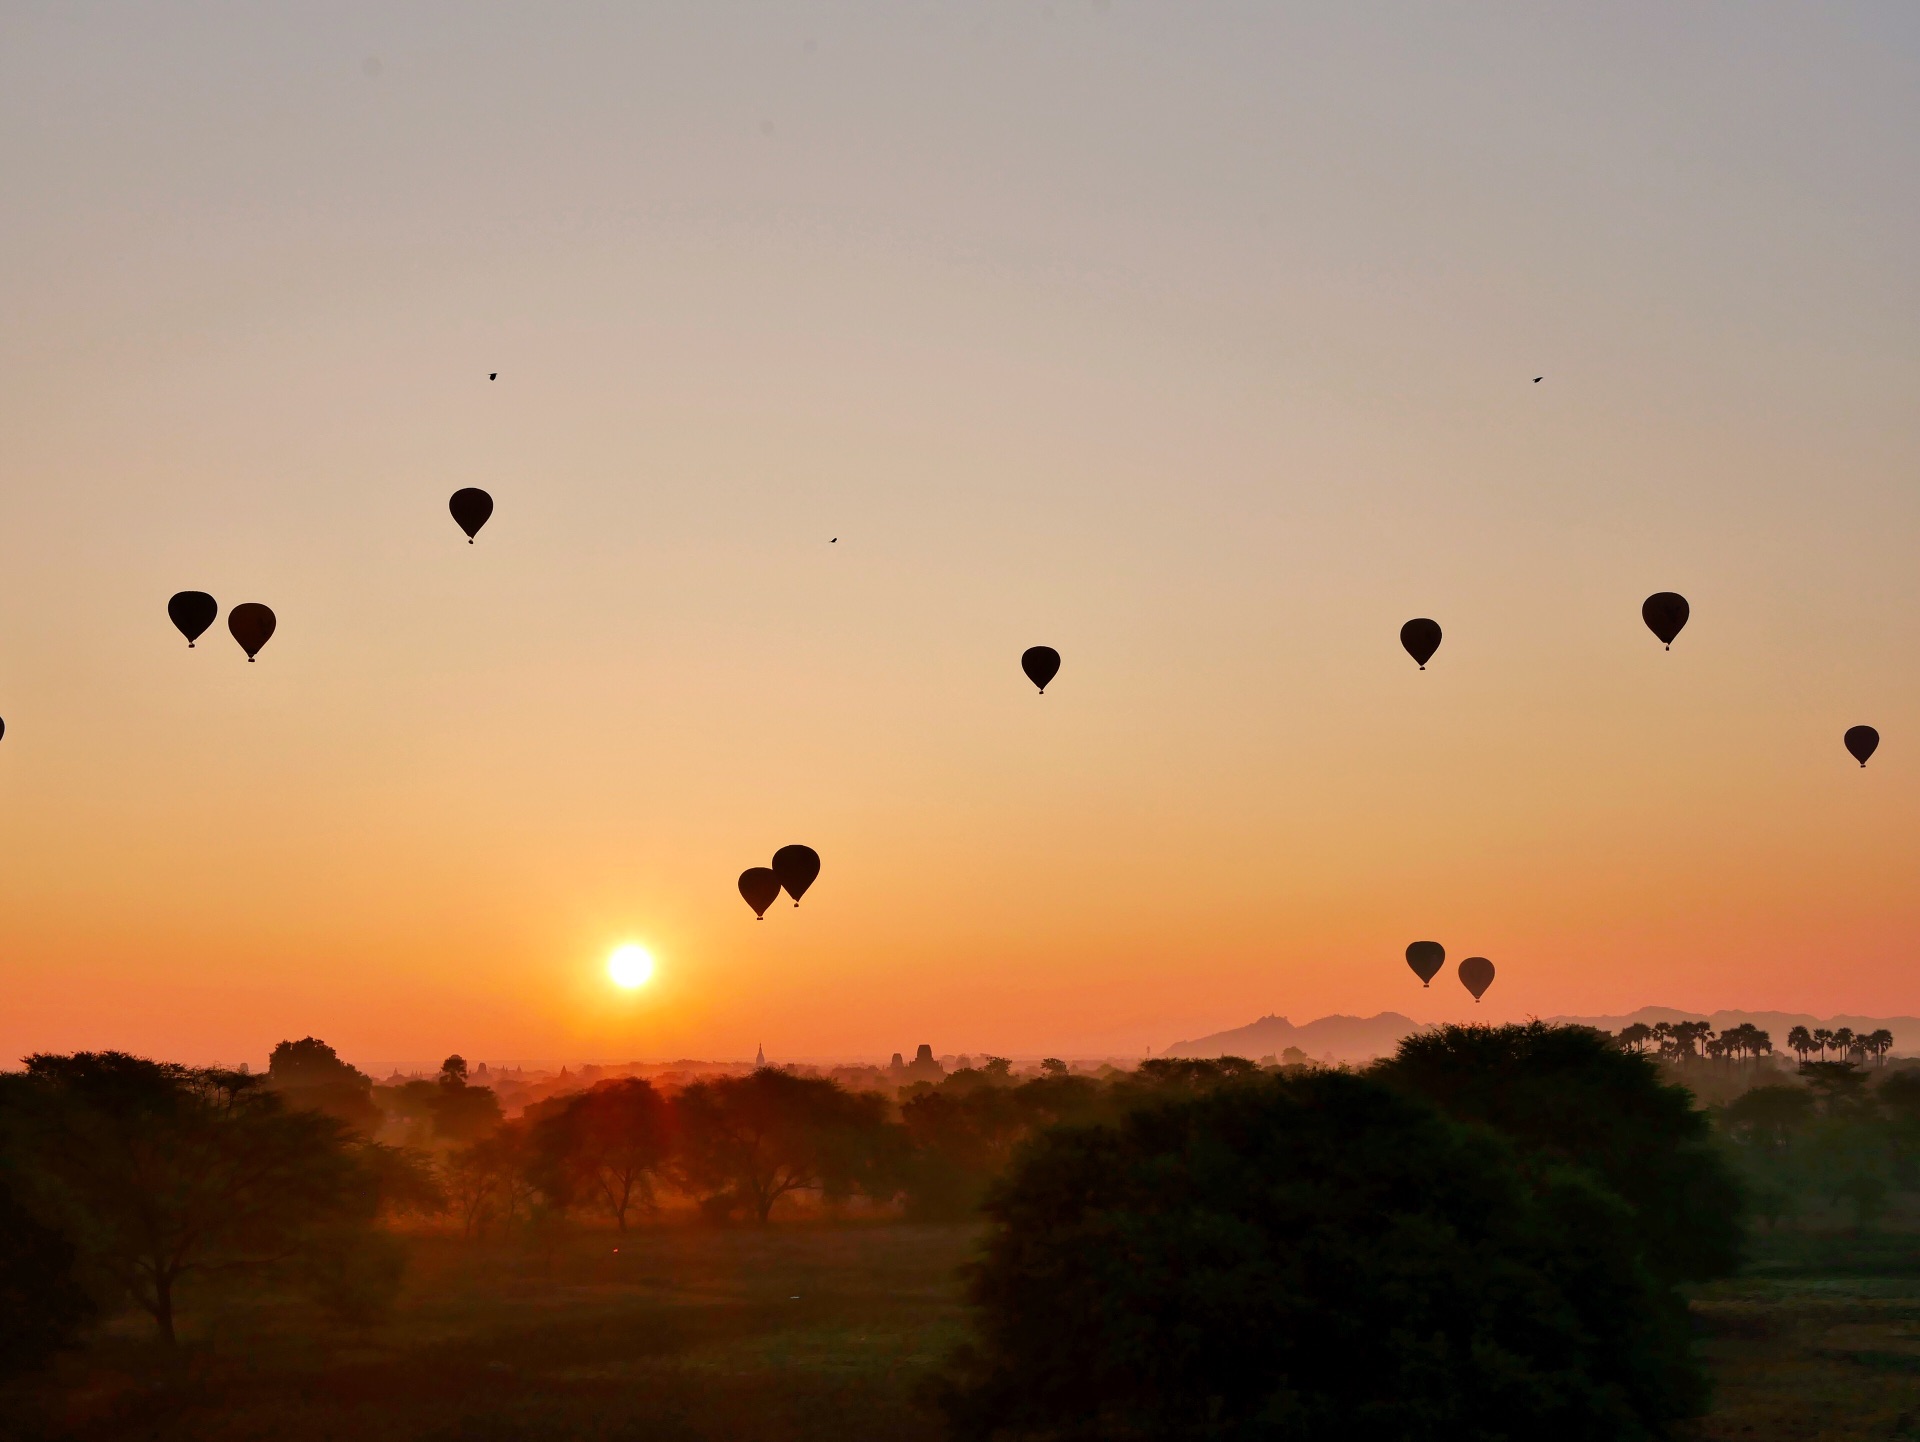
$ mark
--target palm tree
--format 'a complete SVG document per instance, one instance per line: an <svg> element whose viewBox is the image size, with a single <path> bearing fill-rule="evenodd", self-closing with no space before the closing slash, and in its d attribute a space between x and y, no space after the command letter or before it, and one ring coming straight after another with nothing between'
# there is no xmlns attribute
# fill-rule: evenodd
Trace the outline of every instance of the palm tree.
<svg viewBox="0 0 1920 1442"><path fill-rule="evenodd" d="M1788 1032L1787 1043L1788 1047L1795 1052L1803 1063L1814 1049L1815 1045L1811 1034L1806 1026L1795 1026Z"/></svg>
<svg viewBox="0 0 1920 1442"><path fill-rule="evenodd" d="M1821 1061L1825 1060L1827 1051L1834 1045L1835 1037L1832 1030L1824 1028L1816 1028L1812 1033L1812 1039L1820 1053Z"/></svg>
<svg viewBox="0 0 1920 1442"><path fill-rule="evenodd" d="M1643 1053L1647 1044L1654 1036L1654 1029L1643 1023L1633 1023L1622 1029L1617 1038L1619 1044L1634 1051L1636 1054Z"/></svg>
<svg viewBox="0 0 1920 1442"><path fill-rule="evenodd" d="M1894 1043L1894 1036L1888 1029L1882 1028L1874 1031L1865 1038L1863 1044L1869 1048L1877 1064L1884 1064L1884 1059Z"/></svg>
<svg viewBox="0 0 1920 1442"><path fill-rule="evenodd" d="M1853 1031L1845 1026L1834 1030L1832 1042L1837 1055L1843 1060L1847 1059L1856 1048L1857 1040Z"/></svg>
<svg viewBox="0 0 1920 1442"><path fill-rule="evenodd" d="M1689 1057L1698 1055L1697 1046L1713 1037L1714 1031L1710 1024L1703 1020L1699 1021L1674 1023L1671 1032L1678 1054Z"/></svg>

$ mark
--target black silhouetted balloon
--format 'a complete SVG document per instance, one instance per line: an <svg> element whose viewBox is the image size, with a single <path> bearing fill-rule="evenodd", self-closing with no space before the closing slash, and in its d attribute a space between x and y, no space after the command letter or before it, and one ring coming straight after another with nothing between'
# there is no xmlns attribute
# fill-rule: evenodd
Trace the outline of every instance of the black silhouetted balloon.
<svg viewBox="0 0 1920 1442"><path fill-rule="evenodd" d="M1858 725L1847 729L1843 738L1846 749L1864 768L1868 760L1877 748L1880 738L1876 729L1866 725Z"/></svg>
<svg viewBox="0 0 1920 1442"><path fill-rule="evenodd" d="M250 663L275 632L276 618L271 609L261 603L244 603L233 608L229 615L229 631L246 652Z"/></svg>
<svg viewBox="0 0 1920 1442"><path fill-rule="evenodd" d="M489 373L489 381L497 379L497 373Z"/></svg>
<svg viewBox="0 0 1920 1442"><path fill-rule="evenodd" d="M793 899L796 908L801 898L819 874L821 863L818 854L810 847L796 844L782 847L772 857L772 870L778 881Z"/></svg>
<svg viewBox="0 0 1920 1442"><path fill-rule="evenodd" d="M1493 963L1485 957L1467 957L1458 966L1458 976L1462 983L1472 994L1477 1004L1494 979L1495 971Z"/></svg>
<svg viewBox="0 0 1920 1442"><path fill-rule="evenodd" d="M1444 965L1445 951L1441 944L1431 941L1416 941L1408 946L1405 954L1409 966L1422 981L1425 987Z"/></svg>
<svg viewBox="0 0 1920 1442"><path fill-rule="evenodd" d="M772 869L764 867L754 867L742 872L737 883L740 893L759 919L764 919L764 912L777 899L781 889L780 880Z"/></svg>
<svg viewBox="0 0 1920 1442"><path fill-rule="evenodd" d="M1037 687L1041 694L1058 673L1062 659L1055 649L1044 646L1035 646L1026 650L1021 657L1021 666L1026 675Z"/></svg>
<svg viewBox="0 0 1920 1442"><path fill-rule="evenodd" d="M449 511L473 545L474 538L490 517L494 508L494 501L487 492L478 488L468 487L455 492L449 500Z"/></svg>
<svg viewBox="0 0 1920 1442"><path fill-rule="evenodd" d="M1405 623L1400 631L1401 644L1422 670L1440 645L1442 637L1441 627L1435 621L1425 618L1416 618Z"/></svg>
<svg viewBox="0 0 1920 1442"><path fill-rule="evenodd" d="M1685 597L1677 593L1661 592L1648 597L1643 604L1642 613L1645 624L1669 649L1673 641L1688 622L1691 608Z"/></svg>
<svg viewBox="0 0 1920 1442"><path fill-rule="evenodd" d="M172 596L167 605L168 614L174 625L187 639L191 649L198 636L206 631L218 616L217 601L209 594L197 591L182 591Z"/></svg>
<svg viewBox="0 0 1920 1442"><path fill-rule="evenodd" d="M0 719L0 738L3 738L5 733L5 724L3 719Z"/></svg>

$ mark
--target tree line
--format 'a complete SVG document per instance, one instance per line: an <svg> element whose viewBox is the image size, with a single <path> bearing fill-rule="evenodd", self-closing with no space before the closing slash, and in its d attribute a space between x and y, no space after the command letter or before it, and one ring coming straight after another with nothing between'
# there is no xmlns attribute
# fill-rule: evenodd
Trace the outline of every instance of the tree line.
<svg viewBox="0 0 1920 1442"><path fill-rule="evenodd" d="M1649 1053L1672 1060L1695 1059L1745 1062L1774 1054L1771 1033L1745 1022L1717 1033L1706 1020L1652 1023L1633 1023L1614 1035L1619 1044L1637 1053ZM1845 1061L1883 1063L1894 1045L1894 1035L1885 1028L1858 1034L1846 1026L1833 1029L1794 1026L1788 1033L1785 1044L1803 1063L1811 1059Z"/></svg>
<svg viewBox="0 0 1920 1442"><path fill-rule="evenodd" d="M298 1292L346 1323L377 1319L399 1288L408 1226L431 1225L481 1239L571 1223L627 1229L672 1203L714 1223L763 1224L798 1198L925 1220L988 1219L988 1242L973 1283L977 1349L950 1368L940 1397L958 1431L1055 1433L1091 1377L1127 1408L1294 1408L1288 1427L1373 1414L1387 1376L1417 1402L1381 1414L1382 1435L1421 1435L1417 1417L1492 1416L1511 1377L1553 1374L1622 1437L1686 1414L1698 1400L1679 1289L1734 1267L1748 1210L1773 1226L1828 1203L1869 1224L1898 1189L1920 1186L1920 1073L1817 1060L1709 1110L1673 1082L1713 1039L1685 1022L1616 1037L1578 1027L1450 1027L1406 1038L1393 1058L1363 1069L1171 1058L1090 1076L1051 1060L1024 1077L999 1058L882 1093L770 1067L667 1087L626 1076L534 1103L512 1119L456 1055L433 1077L380 1088L313 1037L276 1046L266 1073L177 1066L111 1053L35 1057L0 1081L0 1368L32 1365L113 1307L136 1306L171 1340L183 1291L231 1275ZM1124 1355L1157 1327L1241 1326L1252 1316L1273 1324L1245 1387L1207 1358L1236 1355L1226 1339L1180 1361ZM1405 1301L1425 1322L1386 1351L1364 1336ZM1535 1410L1528 1425L1601 1436L1554 1410ZM1719 1038L1764 1058L1767 1038L1731 1028ZM1322 1344L1338 1337L1354 1360L1336 1365ZM1333 1251L1301 1251L1304 1226Z"/></svg>

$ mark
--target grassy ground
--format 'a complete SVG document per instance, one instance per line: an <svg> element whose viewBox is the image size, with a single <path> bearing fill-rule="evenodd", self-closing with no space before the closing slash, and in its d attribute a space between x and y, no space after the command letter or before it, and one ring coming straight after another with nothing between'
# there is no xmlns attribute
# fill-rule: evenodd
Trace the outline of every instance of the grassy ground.
<svg viewBox="0 0 1920 1442"><path fill-rule="evenodd" d="M936 1422L913 1403L915 1388L963 1329L956 1272L973 1244L971 1227L793 1224L727 1232L674 1225L631 1234L575 1233L545 1250L418 1238L405 1294L393 1320L362 1333L325 1326L306 1308L240 1296L199 1298L178 1359L162 1360L136 1319L125 1319L29 1398L0 1396L0 1438L41 1435L85 1442L332 1442L600 1442L693 1439L911 1442L940 1435ZM1832 1442L1920 1436L1920 1235L1763 1239L1747 1275L1707 1290L1694 1309L1718 1386L1714 1413L1688 1430L1692 1438ZM26 1429L26 1400L42 1409L47 1425Z"/></svg>
<svg viewBox="0 0 1920 1442"><path fill-rule="evenodd" d="M938 1427L912 1400L917 1383L961 1333L956 1269L968 1254L974 1232L960 1227L792 1225L726 1232L678 1226L628 1234L590 1233L562 1239L551 1253L420 1238L401 1305L391 1321L362 1334L322 1327L306 1309L237 1298L202 1300L180 1360L166 1366L134 1323L69 1362L40 1396L44 1435L75 1439L219 1442L272 1438L276 1442L544 1442L548 1439L731 1439L902 1439L938 1436Z"/></svg>
<svg viewBox="0 0 1920 1442"><path fill-rule="evenodd" d="M1857 1439L1920 1438L1920 1236L1904 1233L1859 1239L1791 1236L1761 1239L1746 1275L1714 1287L1695 1303L1697 1326L1717 1383L1714 1410L1691 1433L1701 1439L1771 1438L1781 1442L1853 1442Z"/></svg>

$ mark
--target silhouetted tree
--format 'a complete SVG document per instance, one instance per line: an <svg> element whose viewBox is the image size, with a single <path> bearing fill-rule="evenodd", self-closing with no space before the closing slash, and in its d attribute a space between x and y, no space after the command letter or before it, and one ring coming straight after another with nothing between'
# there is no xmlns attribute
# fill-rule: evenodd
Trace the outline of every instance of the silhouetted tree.
<svg viewBox="0 0 1920 1442"><path fill-rule="evenodd" d="M1701 1281L1728 1274L1738 1263L1742 1241L1740 1192L1737 1180L1713 1142L1709 1120L1684 1088L1664 1083L1655 1060L1622 1050L1597 1030L1535 1022L1526 1025L1445 1027L1403 1038L1396 1056L1376 1065L1376 1073L1391 1084L1433 1102L1455 1117L1491 1125L1531 1153L1584 1168L1633 1207L1654 1275L1664 1281Z"/></svg>
<svg viewBox="0 0 1920 1442"><path fill-rule="evenodd" d="M671 1115L666 1101L644 1079L628 1078L603 1082L586 1092L545 1103L538 1114L531 1116L530 1144L538 1165L536 1177L545 1193L564 1205L586 1200L605 1209L623 1232L633 1208L653 1206L653 1181L665 1165L671 1150Z"/></svg>
<svg viewBox="0 0 1920 1442"><path fill-rule="evenodd" d="M1817 1047L1810 1030L1804 1026L1797 1025L1790 1029L1787 1038L1787 1045L1799 1058L1804 1063Z"/></svg>
<svg viewBox="0 0 1920 1442"><path fill-rule="evenodd" d="M36 1202L93 1262L152 1316L163 1340L174 1340L177 1286L188 1275L215 1269L314 1275L327 1270L321 1255L355 1248L382 1251L371 1225L379 1204L378 1177L360 1159L343 1122L317 1112L291 1111L260 1077L216 1069L193 1069L109 1052L30 1056L24 1078L11 1097L23 1175L37 1188Z"/></svg>
<svg viewBox="0 0 1920 1442"><path fill-rule="evenodd" d="M1700 1407L1703 1379L1689 1355L1683 1309L1642 1271L1629 1209L1585 1174L1545 1164L1523 1169L1510 1145L1487 1131L1448 1122L1426 1104L1359 1076L1319 1070L1232 1080L1206 1089L1165 1090L1111 1126L1057 1128L1035 1137L988 1203L989 1237L970 1284L978 1343L960 1354L938 1397L962 1439L1226 1439L1338 1437L1356 1442L1552 1437L1570 1442L1647 1438Z"/></svg>
<svg viewBox="0 0 1920 1442"><path fill-rule="evenodd" d="M528 1124L522 1120L500 1124L485 1136L448 1154L444 1163L445 1185L453 1210L460 1220L463 1235L478 1241L496 1223L507 1228L530 1217L539 1187L536 1156L530 1143Z"/></svg>
<svg viewBox="0 0 1920 1442"><path fill-rule="evenodd" d="M1723 1120L1730 1134L1738 1140L1772 1151L1783 1149L1792 1137L1809 1126L1815 1111L1815 1096L1803 1086L1772 1085L1751 1089L1737 1098L1724 1109Z"/></svg>
<svg viewBox="0 0 1920 1442"><path fill-rule="evenodd" d="M436 1136L453 1142L470 1142L485 1137L500 1125L504 1114L491 1088L468 1085L468 1064L456 1053L443 1063L430 1104Z"/></svg>
<svg viewBox="0 0 1920 1442"><path fill-rule="evenodd" d="M886 1101L875 1093L849 1093L828 1080L801 1077L773 1068L761 1068L746 1076L716 1078L693 1083L675 1097L673 1107L680 1144L679 1167L682 1180L711 1216L721 1217L740 1209L763 1224L779 1199L800 1190L818 1190L830 1197L843 1196L862 1184L891 1192L891 1180L883 1182L875 1166L887 1152Z"/></svg>
<svg viewBox="0 0 1920 1442"><path fill-rule="evenodd" d="M1618 1034L1617 1040L1622 1047L1638 1054L1644 1052L1648 1044L1656 1039L1653 1028L1644 1023L1631 1023Z"/></svg>
<svg viewBox="0 0 1920 1442"><path fill-rule="evenodd" d="M1699 1056L1699 1046L1714 1035L1714 1029L1706 1021L1682 1021L1673 1023L1659 1022L1652 1030L1661 1042L1660 1050L1662 1055L1677 1059Z"/></svg>
<svg viewBox="0 0 1920 1442"><path fill-rule="evenodd" d="M382 1113L374 1100L372 1079L340 1060L332 1047L311 1036L298 1041L283 1041L275 1046L269 1058L268 1083L294 1108L318 1111L335 1117L368 1137L379 1129Z"/></svg>
<svg viewBox="0 0 1920 1442"><path fill-rule="evenodd" d="M1741 1058L1756 1058L1761 1055L1772 1053L1771 1035L1749 1023L1742 1023L1723 1032L1720 1040L1727 1045L1729 1054Z"/></svg>

